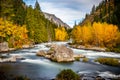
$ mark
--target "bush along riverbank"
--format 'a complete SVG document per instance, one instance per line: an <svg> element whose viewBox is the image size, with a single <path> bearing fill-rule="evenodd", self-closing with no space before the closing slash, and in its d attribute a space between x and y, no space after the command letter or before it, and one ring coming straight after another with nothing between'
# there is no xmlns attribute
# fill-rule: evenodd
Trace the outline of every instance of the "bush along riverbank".
<svg viewBox="0 0 120 80"><path fill-rule="evenodd" d="M70 69L65 69L63 70L59 73L57 74L55 79L52 80L120 80L120 78L118 77L114 78L116 77L112 78L106 78L102 76L89 74L90 75L85 74L81 74L81 72L79 72L77 73Z"/></svg>
<svg viewBox="0 0 120 80"><path fill-rule="evenodd" d="M95 62L99 62L101 64L110 65L111 66L115 66L119 67L120 65L120 60L113 58L105 58L99 57L101 58L97 58L95 61Z"/></svg>

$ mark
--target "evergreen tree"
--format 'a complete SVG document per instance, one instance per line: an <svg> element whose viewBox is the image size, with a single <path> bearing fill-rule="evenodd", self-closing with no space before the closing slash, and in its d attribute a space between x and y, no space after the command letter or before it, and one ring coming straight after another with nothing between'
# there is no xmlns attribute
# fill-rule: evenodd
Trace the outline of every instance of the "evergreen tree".
<svg viewBox="0 0 120 80"><path fill-rule="evenodd" d="M93 5L91 13L92 15L95 11L95 5Z"/></svg>
<svg viewBox="0 0 120 80"><path fill-rule="evenodd" d="M35 7L35 9L39 10L41 13L41 9L39 4L37 0L36 0Z"/></svg>
<svg viewBox="0 0 120 80"><path fill-rule="evenodd" d="M14 12L15 16L13 18L13 22L16 24L23 25L25 22L26 11L26 7L25 3L21 0L14 0L14 5L13 3L14 8Z"/></svg>
<svg viewBox="0 0 120 80"><path fill-rule="evenodd" d="M11 16L13 16L13 0L0 0L0 17L1 17L6 20L6 19L9 20L11 19Z"/></svg>

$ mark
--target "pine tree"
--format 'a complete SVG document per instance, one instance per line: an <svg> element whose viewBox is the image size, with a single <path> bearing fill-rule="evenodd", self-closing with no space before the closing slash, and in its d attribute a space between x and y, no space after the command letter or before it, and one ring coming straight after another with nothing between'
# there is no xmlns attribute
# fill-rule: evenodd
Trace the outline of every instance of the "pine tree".
<svg viewBox="0 0 120 80"><path fill-rule="evenodd" d="M13 17L13 0L0 0L0 17L1 17L6 20L10 20L11 18L12 15Z"/></svg>
<svg viewBox="0 0 120 80"><path fill-rule="evenodd" d="M35 7L35 9L39 10L41 13L41 9L39 4L37 0L36 0Z"/></svg>
<svg viewBox="0 0 120 80"><path fill-rule="evenodd" d="M25 3L21 0L14 0L14 5L13 3L14 9L14 14L15 16L13 18L13 22L16 24L23 25L25 22L26 11L26 7Z"/></svg>
<svg viewBox="0 0 120 80"><path fill-rule="evenodd" d="M91 13L92 15L95 11L95 5L93 5Z"/></svg>

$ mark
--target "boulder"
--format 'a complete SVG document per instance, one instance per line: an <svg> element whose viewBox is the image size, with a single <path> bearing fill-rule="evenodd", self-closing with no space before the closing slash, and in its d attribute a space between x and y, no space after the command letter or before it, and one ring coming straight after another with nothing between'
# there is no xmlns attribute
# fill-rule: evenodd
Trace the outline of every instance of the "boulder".
<svg viewBox="0 0 120 80"><path fill-rule="evenodd" d="M44 56L44 58L46 54L45 51L41 50L42 51L37 52L37 56Z"/></svg>
<svg viewBox="0 0 120 80"><path fill-rule="evenodd" d="M40 50L42 51L37 52L38 57L39 56L42 56L50 59L57 62L69 62L73 61L77 58L81 58L81 57L84 58L82 57L86 57L80 54L78 54L78 55L73 53L72 49L65 47L67 46L61 45L52 44L50 50L46 51Z"/></svg>
<svg viewBox="0 0 120 80"><path fill-rule="evenodd" d="M81 54L74 54L74 58L85 58L85 56Z"/></svg>
<svg viewBox="0 0 120 80"><path fill-rule="evenodd" d="M0 52L7 52L9 50L8 43L7 42L3 42L1 43L0 44Z"/></svg>
<svg viewBox="0 0 120 80"><path fill-rule="evenodd" d="M55 45L57 44L51 46L51 50L55 51L53 52L55 53L51 54L51 59L58 62L65 62L74 61L74 56L72 55L74 55L72 50L71 49L66 47L67 46L61 45Z"/></svg>

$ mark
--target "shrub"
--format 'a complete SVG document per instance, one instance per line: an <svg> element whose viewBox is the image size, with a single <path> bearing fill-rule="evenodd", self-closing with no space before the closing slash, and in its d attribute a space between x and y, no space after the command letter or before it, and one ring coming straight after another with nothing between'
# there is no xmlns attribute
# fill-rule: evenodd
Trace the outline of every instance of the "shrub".
<svg viewBox="0 0 120 80"><path fill-rule="evenodd" d="M114 58L98 58L94 61L96 61L102 64L113 66L120 66L119 60Z"/></svg>
<svg viewBox="0 0 120 80"><path fill-rule="evenodd" d="M75 57L75 60L78 61L80 60L80 57Z"/></svg>
<svg viewBox="0 0 120 80"><path fill-rule="evenodd" d="M14 80L31 80L25 76L26 77L22 76L17 76L12 79Z"/></svg>
<svg viewBox="0 0 120 80"><path fill-rule="evenodd" d="M57 76L55 80L80 80L80 76L74 72L70 69L65 69L67 70L62 70Z"/></svg>
<svg viewBox="0 0 120 80"><path fill-rule="evenodd" d="M112 52L120 53L120 48L118 47L116 48L109 48L105 51Z"/></svg>
<svg viewBox="0 0 120 80"><path fill-rule="evenodd" d="M87 58L83 58L82 62L83 61L84 62L88 62L90 60Z"/></svg>

